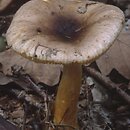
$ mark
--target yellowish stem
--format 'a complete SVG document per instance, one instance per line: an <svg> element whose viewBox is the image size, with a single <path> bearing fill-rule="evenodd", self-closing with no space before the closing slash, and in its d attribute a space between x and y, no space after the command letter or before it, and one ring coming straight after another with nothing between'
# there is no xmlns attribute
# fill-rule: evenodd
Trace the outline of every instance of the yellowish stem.
<svg viewBox="0 0 130 130"><path fill-rule="evenodd" d="M58 90L56 98L55 106L54 111L54 123L57 124L63 124L78 128L77 121L77 104L79 96L81 84L82 70L81 66L82 65L74 63L76 64L72 64L66 65L64 67L63 74ZM67 130L72 130L72 128L70 129L68 128Z"/></svg>

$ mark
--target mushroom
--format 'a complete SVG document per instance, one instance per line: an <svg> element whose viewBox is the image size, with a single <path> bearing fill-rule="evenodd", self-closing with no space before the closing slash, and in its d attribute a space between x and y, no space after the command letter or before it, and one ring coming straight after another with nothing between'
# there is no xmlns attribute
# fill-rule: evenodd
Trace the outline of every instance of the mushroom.
<svg viewBox="0 0 130 130"><path fill-rule="evenodd" d="M77 0L58 0L54 1L50 0L32 0L23 5L16 13L12 22L7 32L6 36L8 44L17 52L23 56L35 62L49 63L54 64L63 64L64 66L62 78L57 92L56 99L54 106L54 118L53 120L55 124L66 124L78 128L77 120L76 116L77 110L77 105L81 83L82 71L82 64L89 64L95 60L105 52L109 49L120 32L124 22L124 15L122 11L116 7L97 2L82 0L83 1Z"/></svg>

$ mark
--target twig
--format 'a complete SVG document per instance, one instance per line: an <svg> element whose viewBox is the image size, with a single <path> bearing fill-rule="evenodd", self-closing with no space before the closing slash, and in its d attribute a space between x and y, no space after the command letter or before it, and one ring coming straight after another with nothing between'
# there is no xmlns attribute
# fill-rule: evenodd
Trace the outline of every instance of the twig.
<svg viewBox="0 0 130 130"><path fill-rule="evenodd" d="M29 84L29 88L36 92L40 97L41 95L41 97L44 101L44 111L46 116L45 117L44 122L48 121L49 119L49 99L47 93L38 86L37 85L31 78L29 75L25 74L24 75L24 71L22 67L15 65L17 66L12 66L11 70L12 69L13 76L18 77L19 77L19 78L23 83L27 82ZM24 87L23 87L24 89L26 88Z"/></svg>
<svg viewBox="0 0 130 130"><path fill-rule="evenodd" d="M44 107L45 115L46 115L44 120L45 122L49 120L49 102L47 94L41 89L39 89L41 88L37 86L31 79L28 75L26 77L27 79L31 84L32 89L36 92L38 93L36 94L39 94L44 100Z"/></svg>
<svg viewBox="0 0 130 130"><path fill-rule="evenodd" d="M33 102L30 96L24 91L17 90L15 89L11 89L10 92L14 94L19 100L22 100L30 104L31 105L32 105L40 109L44 107L43 104L37 102Z"/></svg>
<svg viewBox="0 0 130 130"><path fill-rule="evenodd" d="M112 89L116 91L122 98L123 99L130 105L130 97L126 92L119 88L119 86L118 86L106 77L104 76L100 73L94 69L89 67L84 67L84 71L87 73L96 80L100 82L103 86L110 90Z"/></svg>
<svg viewBox="0 0 130 130"><path fill-rule="evenodd" d="M24 102L23 107L24 107L24 111L23 122L22 130L25 130L26 124L27 112L27 106L26 102Z"/></svg>
<svg viewBox="0 0 130 130"><path fill-rule="evenodd" d="M47 101L47 97L45 92L41 89L39 89L41 88L37 86L31 79L27 74L26 78L29 82L30 83L32 84L30 85L34 91L38 94L43 98L45 102Z"/></svg>
<svg viewBox="0 0 130 130"><path fill-rule="evenodd" d="M45 92L41 89L39 88L41 87L37 86L37 84L31 79L29 75L25 74L24 71L23 67L15 65L11 67L12 72L14 77L19 77L22 81L26 82L25 81L30 83L30 86L32 90L33 90L44 99L45 103L47 100L47 96Z"/></svg>
<svg viewBox="0 0 130 130"><path fill-rule="evenodd" d="M105 122L105 126L104 130L105 130L109 128L110 130L114 130L113 129L110 124Z"/></svg>

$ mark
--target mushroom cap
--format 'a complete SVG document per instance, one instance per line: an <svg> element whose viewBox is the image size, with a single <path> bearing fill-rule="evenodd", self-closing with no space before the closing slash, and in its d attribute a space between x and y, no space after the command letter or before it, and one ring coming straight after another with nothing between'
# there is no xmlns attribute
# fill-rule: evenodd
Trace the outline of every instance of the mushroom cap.
<svg viewBox="0 0 130 130"><path fill-rule="evenodd" d="M89 63L95 60L106 51L112 44L120 32L124 22L124 15L122 11L118 8L114 6L101 3L97 2L82 0L83 1L77 0L78 1L72 0L55 0L57 1L49 0L32 0L23 5L17 12L14 17L12 22L6 34L7 41L10 46L17 52L26 57L36 62L51 63L60 63L64 64L75 63Z"/></svg>

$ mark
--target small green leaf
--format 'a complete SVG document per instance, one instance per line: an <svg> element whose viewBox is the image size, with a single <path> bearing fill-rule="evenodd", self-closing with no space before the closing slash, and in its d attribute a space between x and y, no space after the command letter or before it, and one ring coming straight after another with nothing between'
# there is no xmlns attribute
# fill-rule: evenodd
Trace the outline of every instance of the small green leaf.
<svg viewBox="0 0 130 130"><path fill-rule="evenodd" d="M0 39L0 52L2 52L7 49L6 48L7 45L5 37L1 36Z"/></svg>

